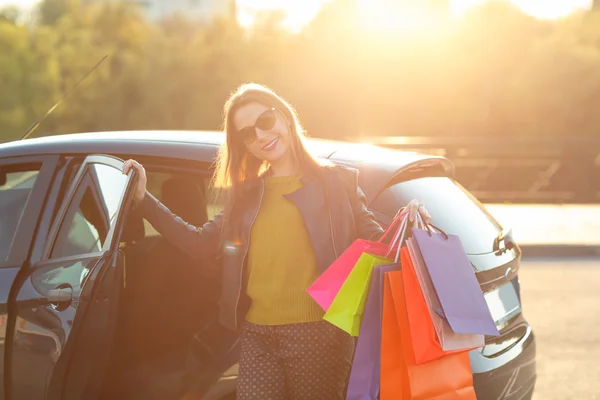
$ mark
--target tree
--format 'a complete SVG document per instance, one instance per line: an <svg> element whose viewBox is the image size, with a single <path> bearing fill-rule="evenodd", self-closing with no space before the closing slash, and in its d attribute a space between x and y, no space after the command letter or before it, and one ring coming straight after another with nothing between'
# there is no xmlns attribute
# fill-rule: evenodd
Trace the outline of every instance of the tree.
<svg viewBox="0 0 600 400"><path fill-rule="evenodd" d="M52 25L56 24L59 20L67 15L78 3L76 0L42 0L38 5L38 20L41 25Z"/></svg>
<svg viewBox="0 0 600 400"><path fill-rule="evenodd" d="M55 96L56 78L53 57L44 48L37 45L42 40L51 40L51 36L46 32L42 35L28 31L26 27L0 20L0 80L2 87L0 94L0 141L13 140L21 136L27 127L51 105L49 101Z"/></svg>
<svg viewBox="0 0 600 400"><path fill-rule="evenodd" d="M9 23L13 24L17 24L20 14L19 10L17 7L13 6L6 6L2 8L0 8L0 21L8 22Z"/></svg>
<svg viewBox="0 0 600 400"><path fill-rule="evenodd" d="M254 27L242 28L228 15L200 22L186 15L173 15L156 22L147 21L136 6L123 2L105 1L43 0L39 7L38 24L23 26L11 9L0 15L0 140L14 139L106 54L110 60L100 67L46 120L37 134L133 129L219 129L222 122L222 106L229 93L243 82L260 82L275 89L295 106L312 137L347 138L374 135L458 135L462 136L503 135L570 135L575 129L578 135L595 135L600 125L600 116L592 105L600 99L600 11L581 13L559 21L539 21L502 2L489 2L471 11L462 19L443 22L427 31L386 34L366 29L354 0L335 0L325 3L320 13L300 34L286 31L279 13L263 13Z"/></svg>

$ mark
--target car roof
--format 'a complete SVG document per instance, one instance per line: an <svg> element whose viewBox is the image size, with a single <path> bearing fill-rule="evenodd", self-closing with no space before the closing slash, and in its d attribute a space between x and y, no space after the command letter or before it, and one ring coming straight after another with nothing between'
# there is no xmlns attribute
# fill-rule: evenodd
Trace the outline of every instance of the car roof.
<svg viewBox="0 0 600 400"><path fill-rule="evenodd" d="M210 163L215 159L218 149L225 141L225 133L217 131L143 130L145 131L120 131L83 133L48 136L0 144L0 157L51 154L102 154L175 158ZM389 149L367 144L318 139L308 139L307 144L310 151L317 156L358 169L360 173L360 184L368 198L372 198L394 175L408 168L430 164L441 165L448 176L453 176L454 168L450 161L442 157Z"/></svg>

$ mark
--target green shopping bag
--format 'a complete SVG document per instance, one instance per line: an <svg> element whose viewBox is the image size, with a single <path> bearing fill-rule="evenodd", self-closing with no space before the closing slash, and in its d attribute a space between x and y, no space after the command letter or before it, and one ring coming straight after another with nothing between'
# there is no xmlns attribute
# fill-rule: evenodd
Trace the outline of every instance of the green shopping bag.
<svg viewBox="0 0 600 400"><path fill-rule="evenodd" d="M393 263L393 261L387 258L366 253L363 253L360 257L343 284L328 310L322 318L353 336L358 336L370 284L373 268L377 266Z"/></svg>

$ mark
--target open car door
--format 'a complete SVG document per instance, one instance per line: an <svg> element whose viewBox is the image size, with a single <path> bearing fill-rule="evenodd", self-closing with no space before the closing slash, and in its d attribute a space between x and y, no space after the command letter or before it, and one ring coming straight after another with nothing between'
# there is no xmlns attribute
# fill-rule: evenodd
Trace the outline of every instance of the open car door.
<svg viewBox="0 0 600 400"><path fill-rule="evenodd" d="M127 176L122 174L122 160L109 156L96 155L87 157L75 171L74 177L67 186L64 196L56 195L56 207L47 206L37 229L41 232L35 242L36 249L12 292L16 294L12 303L17 314L9 357L12 399L93 399L99 397L105 372L109 360L116 325L119 296L125 282L125 261L119 249L120 237L137 178L134 170ZM34 390L27 384L41 379L46 382L45 388Z"/></svg>

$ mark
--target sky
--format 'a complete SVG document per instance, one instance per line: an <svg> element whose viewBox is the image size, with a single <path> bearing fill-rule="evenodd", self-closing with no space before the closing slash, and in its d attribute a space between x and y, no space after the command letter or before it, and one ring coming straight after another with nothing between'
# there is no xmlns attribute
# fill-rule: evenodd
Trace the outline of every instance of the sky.
<svg viewBox="0 0 600 400"><path fill-rule="evenodd" d="M298 30L317 14L321 6L326 0L237 0L240 13L240 23L245 24L251 24L254 12L258 9L268 9L283 8L289 16L286 23L291 30ZM562 17L579 8L588 8L593 0L506 0L514 4L526 13L541 18L557 18ZM397 2L397 0L358 0L360 5L365 8L365 11L375 12L375 14L385 15L386 4ZM452 10L456 14L461 14L471 7L489 0L449 0ZM0 0L0 7L9 4L15 4L28 9L39 0ZM424 0L414 0L419 3Z"/></svg>

